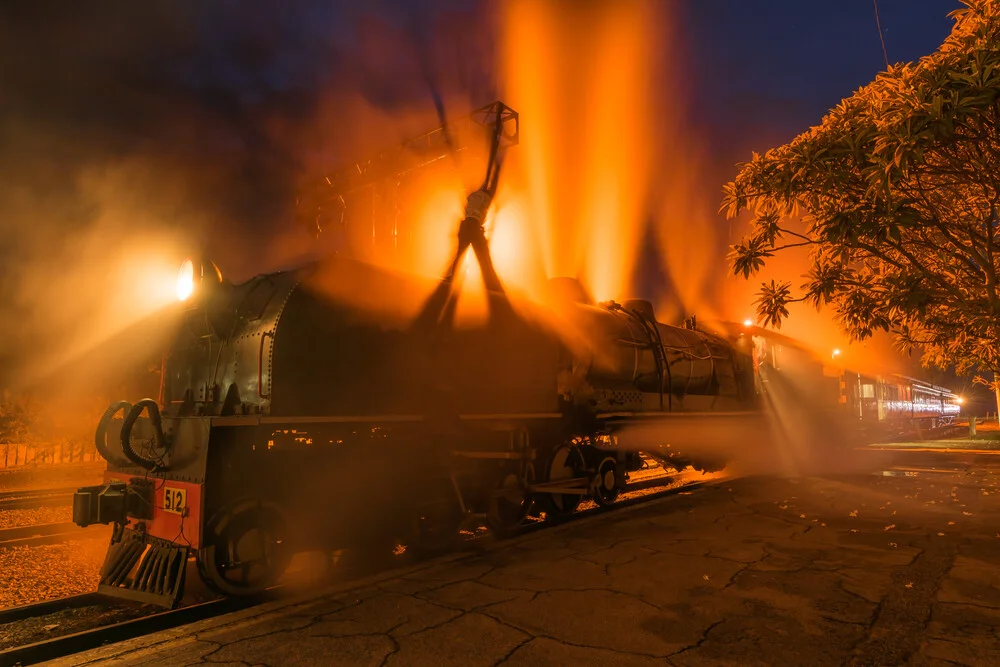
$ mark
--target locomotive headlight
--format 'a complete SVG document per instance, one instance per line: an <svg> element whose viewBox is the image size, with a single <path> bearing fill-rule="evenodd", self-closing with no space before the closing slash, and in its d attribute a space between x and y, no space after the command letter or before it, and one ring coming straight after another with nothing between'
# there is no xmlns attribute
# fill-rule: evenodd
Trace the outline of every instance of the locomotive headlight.
<svg viewBox="0 0 1000 667"><path fill-rule="evenodd" d="M194 262L190 259L186 259L181 265L177 275L176 292L178 300L183 301L189 298L194 291L195 273Z"/></svg>
<svg viewBox="0 0 1000 667"><path fill-rule="evenodd" d="M178 272L176 286L176 294L179 301L186 301L194 295L200 300L208 297L212 290L223 282L221 272L215 263L208 260L200 260L188 258L182 263Z"/></svg>

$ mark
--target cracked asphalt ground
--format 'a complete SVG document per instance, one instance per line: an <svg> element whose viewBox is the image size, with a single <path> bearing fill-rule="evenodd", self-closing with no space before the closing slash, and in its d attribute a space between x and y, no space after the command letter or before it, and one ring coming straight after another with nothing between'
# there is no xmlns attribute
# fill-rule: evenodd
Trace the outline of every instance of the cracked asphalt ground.
<svg viewBox="0 0 1000 667"><path fill-rule="evenodd" d="M574 522L475 552L458 554L369 580L357 586L279 602L78 655L62 664L159 665L217 664L236 665L631 665L887 665L1000 664L1000 517L996 470L988 465L973 472L919 472L904 476L861 475L828 477L732 479L634 508Z"/></svg>

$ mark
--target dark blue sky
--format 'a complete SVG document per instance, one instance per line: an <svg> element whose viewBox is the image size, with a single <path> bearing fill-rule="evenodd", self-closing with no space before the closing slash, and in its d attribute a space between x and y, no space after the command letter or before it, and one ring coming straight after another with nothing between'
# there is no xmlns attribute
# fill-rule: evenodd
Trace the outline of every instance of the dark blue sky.
<svg viewBox="0 0 1000 667"><path fill-rule="evenodd" d="M687 3L686 19L688 47L693 59L691 70L694 116L705 123L710 143L719 151L735 144L744 152L747 145L758 151L788 139L820 121L825 112L859 87L871 81L885 66L872 0L692 0ZM878 7L889 63L912 61L935 50L949 33L953 22L946 15L961 6L958 0L879 0Z"/></svg>

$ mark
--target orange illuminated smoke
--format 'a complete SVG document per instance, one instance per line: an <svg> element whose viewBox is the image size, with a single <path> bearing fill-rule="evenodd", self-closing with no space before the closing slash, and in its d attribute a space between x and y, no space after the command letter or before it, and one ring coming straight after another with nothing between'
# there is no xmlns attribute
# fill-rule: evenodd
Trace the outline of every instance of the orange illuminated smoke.
<svg viewBox="0 0 1000 667"><path fill-rule="evenodd" d="M522 115L521 144L509 156L498 197L521 211L532 229L534 238L518 231L520 247L535 243L539 246L541 271L531 267L527 257L498 260L498 270L505 281L529 283L534 275L579 277L596 299L619 298L628 293L650 196L656 123L650 100L655 59L651 53L661 42L662 4L629 0L601 3L517 0L504 5L504 98ZM497 240L506 232L498 223Z"/></svg>
<svg viewBox="0 0 1000 667"><path fill-rule="evenodd" d="M190 297L194 289L194 266L192 260L188 259L182 263L177 275L176 292L178 300L183 301Z"/></svg>

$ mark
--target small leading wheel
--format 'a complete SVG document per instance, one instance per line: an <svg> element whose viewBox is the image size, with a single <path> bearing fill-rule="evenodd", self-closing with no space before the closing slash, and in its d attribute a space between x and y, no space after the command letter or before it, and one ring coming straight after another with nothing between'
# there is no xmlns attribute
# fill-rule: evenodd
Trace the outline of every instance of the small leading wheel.
<svg viewBox="0 0 1000 667"><path fill-rule="evenodd" d="M218 593L229 596L255 595L277 582L287 566L291 556L286 537L286 523L279 509L272 504L258 500L245 500L217 513L206 526L205 539L196 559L199 573L207 585Z"/></svg>
<svg viewBox="0 0 1000 667"><path fill-rule="evenodd" d="M585 467L584 457L576 445L565 444L554 451L547 470L547 481L558 481L575 479ZM545 511L555 517L562 517L570 515L577 509L583 498L583 494L541 494Z"/></svg>
<svg viewBox="0 0 1000 667"><path fill-rule="evenodd" d="M534 466L526 465L520 470L508 470L500 474L489 497L487 522L491 530L498 535L504 537L512 535L521 525L531 510L532 500L527 486L534 482Z"/></svg>
<svg viewBox="0 0 1000 667"><path fill-rule="evenodd" d="M617 468L616 460L611 457L606 457L600 463L598 467L592 483L592 495L596 503L602 506L613 504L620 494L619 482L616 468Z"/></svg>

